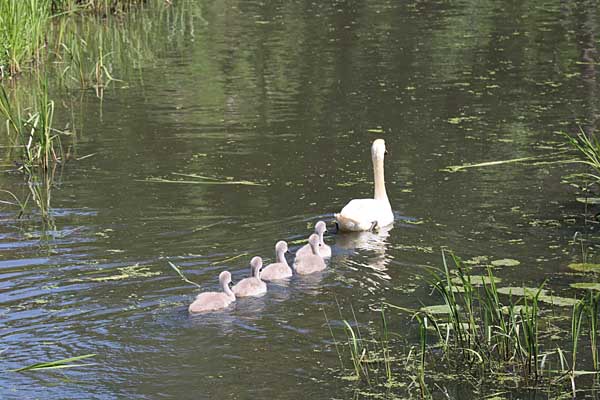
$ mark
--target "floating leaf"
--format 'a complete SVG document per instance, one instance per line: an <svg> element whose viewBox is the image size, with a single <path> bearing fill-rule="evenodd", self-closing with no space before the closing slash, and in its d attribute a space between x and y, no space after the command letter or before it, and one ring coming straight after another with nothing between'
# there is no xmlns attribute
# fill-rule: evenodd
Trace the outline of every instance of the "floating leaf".
<svg viewBox="0 0 600 400"><path fill-rule="evenodd" d="M520 265L520 261L513 259L497 259L499 260L495 260L491 261L491 265L495 266L496 267L510 267Z"/></svg>
<svg viewBox="0 0 600 400"><path fill-rule="evenodd" d="M600 272L600 264L584 263L572 263L568 265L568 268L580 272Z"/></svg>
<svg viewBox="0 0 600 400"><path fill-rule="evenodd" d="M577 299L557 296L549 295L547 291L542 289L539 293L538 301L559 306L572 306L577 303ZM526 296L533 299L538 292L539 288L523 287L504 287L497 289L498 293L509 295L520 296Z"/></svg>
<svg viewBox="0 0 600 400"><path fill-rule="evenodd" d="M438 305L426 306L421 308L421 311L431 314L449 314L451 311L448 305L446 304L440 304L442 305Z"/></svg>
<svg viewBox="0 0 600 400"><path fill-rule="evenodd" d="M468 275L470 276L471 284L475 286L479 286L491 284L491 280L489 276L485 275ZM462 281L460 277L456 277L452 279L453 284L454 283L460 285L462 284ZM496 283L499 283L503 280L499 279L501 278L493 277L493 281Z"/></svg>
<svg viewBox="0 0 600 400"><path fill-rule="evenodd" d="M497 292L503 294L507 295L522 296L526 296L531 297L535 296L539 289L540 288L526 287L502 287L497 289ZM547 291L543 289L540 291L540 295L546 295Z"/></svg>
<svg viewBox="0 0 600 400"><path fill-rule="evenodd" d="M588 204L600 204L600 198L594 197L577 197L576 200L577 201L581 203Z"/></svg>
<svg viewBox="0 0 600 400"><path fill-rule="evenodd" d="M600 283L594 282L583 282L581 283L574 283L570 284L571 287L577 289L595 290L600 291Z"/></svg>

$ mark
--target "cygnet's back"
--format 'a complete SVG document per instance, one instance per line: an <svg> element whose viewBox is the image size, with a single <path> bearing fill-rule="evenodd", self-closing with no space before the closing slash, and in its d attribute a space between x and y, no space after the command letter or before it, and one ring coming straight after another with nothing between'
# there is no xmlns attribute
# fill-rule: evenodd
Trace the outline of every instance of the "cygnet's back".
<svg viewBox="0 0 600 400"><path fill-rule="evenodd" d="M283 241L278 241L275 247L276 257L276 262L268 265L261 270L260 274L261 280L270 281L284 279L288 278L292 276L292 270L288 264L285 258L285 254L288 250L287 242Z"/></svg>
<svg viewBox="0 0 600 400"><path fill-rule="evenodd" d="M230 304L236 300L235 295L229 287L231 280L231 274L227 271L223 271L219 276L219 282L224 292L205 292L198 295L193 303L189 306L188 311L191 313L197 313L215 311L225 308Z"/></svg>
<svg viewBox="0 0 600 400"><path fill-rule="evenodd" d="M250 264L252 276L248 278L245 278L233 286L232 290L237 297L258 296L264 294L267 290L266 283L261 280L262 258L257 256L252 259Z"/></svg>
<svg viewBox="0 0 600 400"><path fill-rule="evenodd" d="M297 253L294 264L294 268L297 274L308 274L324 270L326 267L325 261L320 254L320 246L319 238L317 234L312 234L309 238L309 244L312 251L311 254L301 255L299 257Z"/></svg>
<svg viewBox="0 0 600 400"><path fill-rule="evenodd" d="M318 221L315 225L315 232L319 237L319 242L321 246L319 248L320 256L324 258L330 258L332 253L331 247L325 244L323 235L326 230L326 225L324 221ZM310 244L306 244L298 250L297 249L296 256L303 257L312 254L312 250Z"/></svg>

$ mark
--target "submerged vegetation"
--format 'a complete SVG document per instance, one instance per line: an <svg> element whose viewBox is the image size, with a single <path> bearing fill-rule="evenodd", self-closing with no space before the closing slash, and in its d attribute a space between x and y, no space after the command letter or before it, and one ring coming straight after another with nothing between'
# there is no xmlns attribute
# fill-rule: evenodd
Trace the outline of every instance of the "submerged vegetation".
<svg viewBox="0 0 600 400"><path fill-rule="evenodd" d="M367 338L361 334L356 318L353 324L343 319L343 332L346 338L345 342L339 342L331 331L342 369L346 371L344 359L348 358L352 361L351 377L367 386L359 390L364 393L401 390L418 393L420 398L429 398L435 390L444 391L444 386L458 379L469 384L472 394L487 395L494 390L501 392L534 390L553 395L570 392L573 397L590 389L579 387L576 381L587 375L597 376L600 371L598 367L598 313L600 309L600 292L591 291L580 299L573 301L571 317L540 307L543 286L530 289L509 288L507 301L500 298L503 292L496 285L497 280L489 266L485 276L474 275L456 256L450 255L454 268L449 265L445 252L443 255L443 270L431 274L431 284L443 301L443 305L413 310L387 303L382 304L382 333ZM390 350L390 337L402 337L392 332L385 315L394 311L410 315L418 330L418 346L408 346L408 352L398 349ZM565 348L563 339L568 338L569 345Z"/></svg>

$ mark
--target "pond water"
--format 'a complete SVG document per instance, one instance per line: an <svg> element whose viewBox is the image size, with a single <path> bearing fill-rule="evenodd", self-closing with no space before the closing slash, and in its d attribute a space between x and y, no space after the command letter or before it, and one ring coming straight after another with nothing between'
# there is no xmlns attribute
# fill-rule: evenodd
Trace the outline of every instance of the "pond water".
<svg viewBox="0 0 600 400"><path fill-rule="evenodd" d="M591 132L597 117L596 34L599 25L596 7L574 2L419 1L243 2L207 1L174 4L160 27L146 40L157 56L138 65L116 65L113 74L123 81L111 83L100 101L94 90L65 90L54 84L51 90L59 122L77 120L77 156L94 155L68 163L55 173L47 224L33 206L18 220L15 208L3 207L0 216L0 328L3 369L95 352L94 367L54 372L22 373L2 372L0 398L279 398L351 398L354 384L339 379L339 364L324 312L337 332L342 316L352 319L350 305L366 328L377 327L382 300L410 308L439 303L426 280L429 266L440 266L442 246L467 260L480 256L481 264L502 259L519 260L518 266L499 266L495 272L505 286L537 286L545 280L555 294L570 297L579 294L568 286L587 278L566 273L568 263L582 260L581 249L571 243L574 233L582 230L593 245L594 224L584 219L585 208L562 177L579 169L568 165L535 163L562 158L562 131L576 133L578 123ZM171 259L192 280L208 290L218 289L217 274L227 268L236 281L247 275L253 254L272 260L276 241L284 239L299 247L319 218L329 222L350 198L372 195L371 141L384 137L390 153L385 161L387 188L398 222L385 234L344 235L331 233L325 238L334 251L326 273L272 286L261 299L240 299L226 312L190 317L186 308L200 290L182 281L166 262ZM0 186L22 197L29 191L20 173L1 173ZM415 323L400 316L391 318L391 329L416 344ZM448 166L539 156L534 160L447 172ZM200 179L175 174L189 174L257 184L202 184ZM152 20L155 11L151 6L144 17ZM154 178L192 182L167 183Z"/></svg>

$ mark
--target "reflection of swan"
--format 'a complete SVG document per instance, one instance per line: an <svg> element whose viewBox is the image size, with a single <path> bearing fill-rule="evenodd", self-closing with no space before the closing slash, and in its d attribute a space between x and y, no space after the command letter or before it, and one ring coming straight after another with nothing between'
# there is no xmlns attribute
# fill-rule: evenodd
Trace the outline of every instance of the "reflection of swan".
<svg viewBox="0 0 600 400"><path fill-rule="evenodd" d="M326 258L331 257L331 247L324 243L324 239L323 237L324 233L327 229L324 221L318 221L315 225L315 232L319 237L320 245L321 245L319 249L321 257ZM309 244L307 244L302 247L296 252L296 256L302 257L313 253Z"/></svg>
<svg viewBox="0 0 600 400"><path fill-rule="evenodd" d="M288 250L288 244L284 241L280 241L276 243L275 249L276 257L276 262L268 265L262 270L261 275L261 279L267 281L278 280L288 278L292 276L292 270L289 266L285 257L285 254Z"/></svg>
<svg viewBox="0 0 600 400"><path fill-rule="evenodd" d="M374 175L374 199L356 199L352 200L335 216L339 229L343 231L366 231L387 226L393 222L394 217L385 187L384 170L384 157L386 153L385 143L383 139L377 139L372 143L371 151Z"/></svg>
<svg viewBox="0 0 600 400"><path fill-rule="evenodd" d="M313 233L310 236L308 240L310 247L311 245L312 254L308 254L303 256L296 256L294 263L294 269L297 274L310 274L316 272L321 271L327 267L324 260L320 254L320 249L321 245L318 235Z"/></svg>
<svg viewBox="0 0 600 400"><path fill-rule="evenodd" d="M236 296L240 297L253 296L258 296L266 293L267 289L266 283L261 280L261 275L260 271L262 267L262 258L257 256L252 258L250 263L252 276L241 280L241 281L234 285L232 289Z"/></svg>
<svg viewBox="0 0 600 400"><path fill-rule="evenodd" d="M386 279L390 279L388 274L383 272L387 270L387 266L390 257L386 255L386 250L387 242L392 226L388 226L380 229L375 232L355 232L343 233L336 235L336 246L341 249L345 249L351 251L337 257L348 266L365 267L376 271L381 278ZM360 250L364 251L365 260L356 260L350 257L356 250Z"/></svg>
<svg viewBox="0 0 600 400"><path fill-rule="evenodd" d="M389 237L392 226L388 226L373 232L368 231L364 232L347 232L336 235L336 241L335 245L343 249L352 250L358 249L359 250L371 250L385 252L385 246L387 242L387 238Z"/></svg>
<svg viewBox="0 0 600 400"><path fill-rule="evenodd" d="M227 307L228 305L236 300L235 295L229 287L231 280L231 274L227 271L223 271L219 276L219 282L224 292L207 292L199 294L196 298L194 302L190 305L188 309L190 313L206 312L219 310Z"/></svg>

